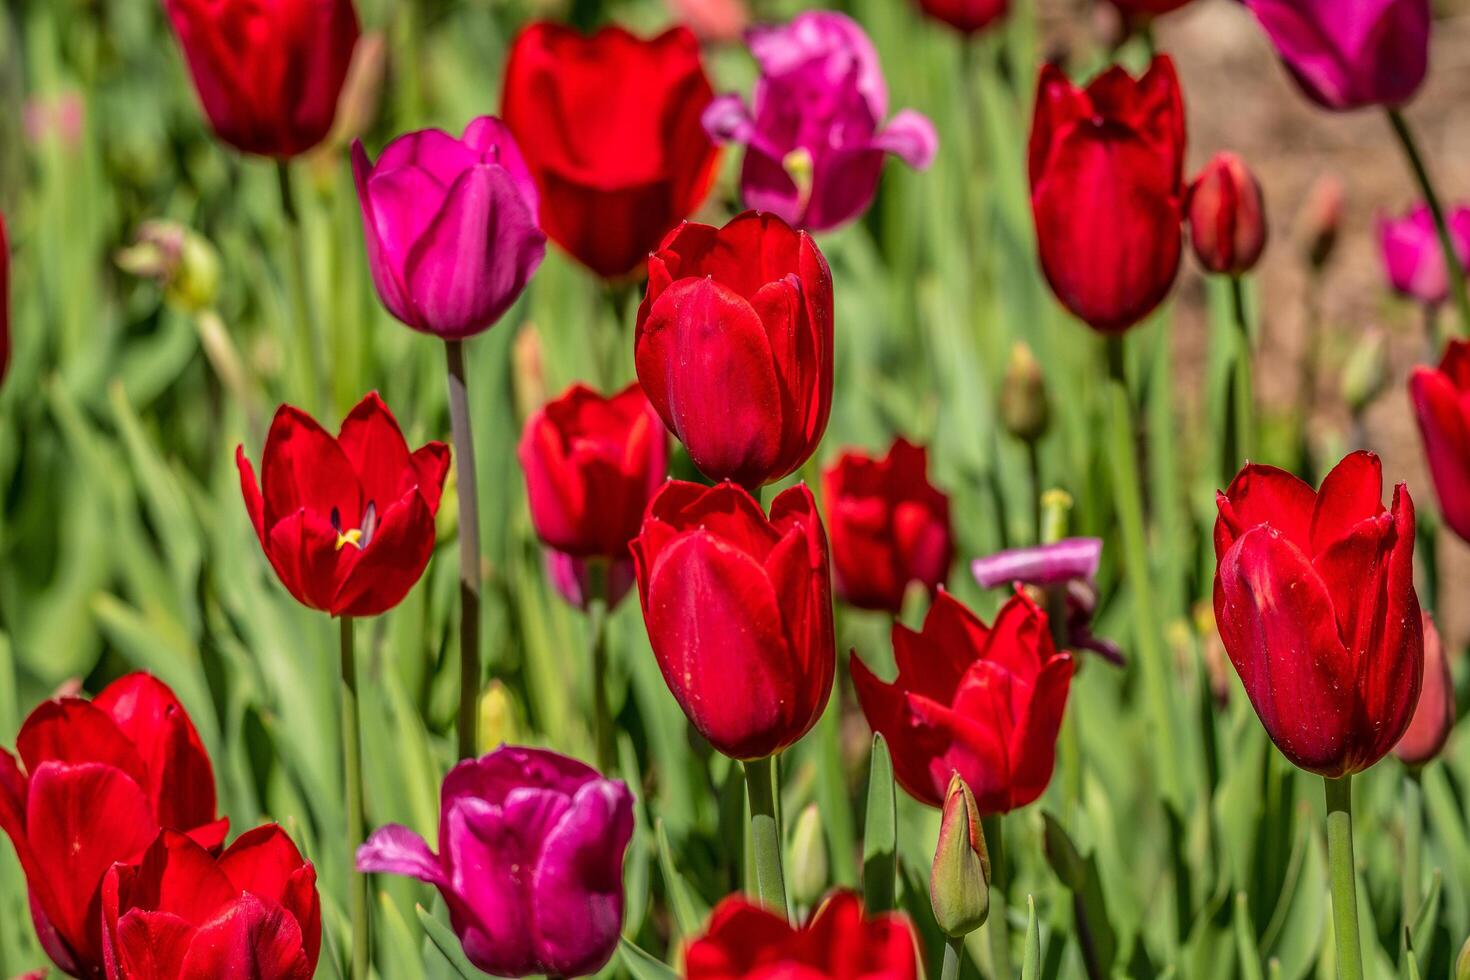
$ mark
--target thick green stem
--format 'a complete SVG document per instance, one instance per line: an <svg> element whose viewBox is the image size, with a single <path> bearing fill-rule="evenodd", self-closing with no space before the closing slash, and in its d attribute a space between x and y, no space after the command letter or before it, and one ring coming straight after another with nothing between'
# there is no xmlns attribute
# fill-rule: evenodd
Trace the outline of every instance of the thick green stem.
<svg viewBox="0 0 1470 980"><path fill-rule="evenodd" d="M1008 924L1007 892L1009 881L1009 869L1004 847L1002 814L995 814L982 817L983 833L991 864L991 876L988 917L985 926L989 939L994 980L1012 980L1015 974L1012 967Z"/></svg>
<svg viewBox="0 0 1470 980"><path fill-rule="evenodd" d="M613 738L611 716L607 694L608 673L606 636L607 604L605 599L606 589L604 582L605 569L589 577L593 590L588 606L592 674L595 751L598 769L605 774L611 773L614 763Z"/></svg>
<svg viewBox="0 0 1470 980"><path fill-rule="evenodd" d="M781 836L775 797L775 756L748 761L744 765L752 826L752 836L756 877L756 892L763 905L784 918L788 913L781 852Z"/></svg>
<svg viewBox="0 0 1470 980"><path fill-rule="evenodd" d="M462 340L446 340L449 401L458 490L460 561L460 645L461 669L457 740L458 759L468 759L477 756L478 697L481 679L479 635L480 627L480 593L481 587L478 500L475 458L470 424Z"/></svg>
<svg viewBox="0 0 1470 980"><path fill-rule="evenodd" d="M369 969L370 933L367 876L355 870L357 850L365 840L366 819L364 805L358 699L358 688L353 619L344 615L340 618L341 716L347 818L346 835L350 898L351 954L349 980L367 980Z"/></svg>
<svg viewBox="0 0 1470 980"><path fill-rule="evenodd" d="M1415 138L1407 120L1398 109L1387 109L1388 118L1401 144L1427 205L1433 216L1451 287L1452 293L1461 321L1461 334L1470 334L1470 293L1467 289L1465 269L1452 238L1443 207Z"/></svg>
<svg viewBox="0 0 1470 980"><path fill-rule="evenodd" d="M1135 442L1133 411L1123 371L1122 338L1112 338L1110 343L1109 424L1109 459L1116 513L1121 533L1125 579L1131 595L1139 664L1155 724L1151 740L1155 746L1160 790L1166 803L1179 807L1183 796L1176 756L1176 743L1169 670L1158 624L1156 603L1150 584L1151 576Z"/></svg>
<svg viewBox="0 0 1470 980"><path fill-rule="evenodd" d="M327 402L328 387L323 368L323 357L320 346L318 325L312 312L308 280L308 263L305 235L295 195L289 161L281 160L276 163L282 211L287 223L288 259L285 274L294 318L308 374L306 381L307 403L313 413L319 412Z"/></svg>
<svg viewBox="0 0 1470 980"><path fill-rule="evenodd" d="M1403 809L1404 829L1404 859L1402 877L1402 923L1405 929L1412 927L1419 913L1422 899L1422 846L1424 825L1423 808L1423 795L1418 768L1406 769L1403 781L1404 803Z"/></svg>
<svg viewBox="0 0 1470 980"><path fill-rule="evenodd" d="M1364 973L1360 942L1352 834L1351 801L1351 776L1325 779L1328 852L1331 886L1338 980L1362 980Z"/></svg>
<svg viewBox="0 0 1470 980"><path fill-rule="evenodd" d="M941 976L940 980L959 980L964 954L964 937L946 937L943 959Z"/></svg>

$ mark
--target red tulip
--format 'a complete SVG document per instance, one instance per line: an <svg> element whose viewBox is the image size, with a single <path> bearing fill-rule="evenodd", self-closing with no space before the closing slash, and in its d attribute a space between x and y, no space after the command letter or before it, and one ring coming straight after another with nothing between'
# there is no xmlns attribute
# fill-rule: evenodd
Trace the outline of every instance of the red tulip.
<svg viewBox="0 0 1470 980"><path fill-rule="evenodd" d="M1191 0L1109 0L1113 5L1126 16L1141 17L1151 17L1171 12L1188 4Z"/></svg>
<svg viewBox="0 0 1470 980"><path fill-rule="evenodd" d="M651 502L638 539L632 545L638 588L650 642L668 686L695 728L725 755L744 760L764 758L794 743L814 725L826 704L833 681L835 662L827 541L811 492L801 484L775 498L769 520L749 493L728 482L712 488L671 480Z"/></svg>
<svg viewBox="0 0 1470 980"><path fill-rule="evenodd" d="M1409 390L1443 519L1463 540L1470 541L1470 398L1470 342L1453 338L1448 343L1438 367L1417 366L1410 375Z"/></svg>
<svg viewBox="0 0 1470 980"><path fill-rule="evenodd" d="M636 382L608 399L579 383L535 413L526 424L519 447L519 458L525 475L532 522L544 545L575 557L627 558L629 542L637 536L646 506L667 477L667 437L661 422Z"/></svg>
<svg viewBox="0 0 1470 980"><path fill-rule="evenodd" d="M351 0L165 0L165 7L186 58L200 101L218 137L242 152L286 159L310 150L328 136L359 32L359 23Z"/></svg>
<svg viewBox="0 0 1470 980"><path fill-rule="evenodd" d="M1410 766L1423 766L1438 756L1446 744L1455 724L1456 714L1453 679L1443 643L1432 616L1426 610L1423 614L1424 654L1424 670L1422 687L1417 706L1408 727L1394 748L1394 755Z"/></svg>
<svg viewBox="0 0 1470 980"><path fill-rule="evenodd" d="M1197 258L1206 269L1217 274L1239 276L1254 268L1264 249L1267 237L1267 225L1261 189L1255 177L1237 155L1222 151L1211 159L1189 188L1187 210L1192 245Z"/></svg>
<svg viewBox="0 0 1470 980"><path fill-rule="evenodd" d="M881 461L855 452L844 453L823 475L824 496L829 517L836 592L841 599L860 608L900 613L908 583L919 582L933 595L947 578L954 554L948 497L932 485L927 478L927 451L899 438Z"/></svg>
<svg viewBox="0 0 1470 980"><path fill-rule="evenodd" d="M247 832L217 857L185 835L164 830L137 863L113 865L102 887L101 914L108 980L309 980L314 975L321 941L321 911L314 870L280 827L269 824Z"/></svg>
<svg viewBox="0 0 1470 980"><path fill-rule="evenodd" d="M218 848L227 832L228 820L218 819L211 762L184 708L165 684L145 674L131 674L109 685L91 702L72 696L44 702L28 716L16 740L19 760L0 749L0 827L10 837L26 877L37 934L47 953L62 971L76 977L102 977L104 966L98 901L104 876L113 863L136 861L164 828L185 833L204 849Z"/></svg>
<svg viewBox="0 0 1470 980"><path fill-rule="evenodd" d="M448 447L432 441L411 454L395 419L376 393L369 394L349 413L335 439L306 413L286 405L276 412L263 453L260 486L242 445L236 452L245 502L263 549L283 584L299 602L335 616L373 616L397 605L421 576L436 540L434 522L449 461Z"/></svg>
<svg viewBox="0 0 1470 980"><path fill-rule="evenodd" d="M559 24L535 23L523 30L513 44L506 67L501 114L518 141L541 194L540 224L548 236L595 273L611 279L634 271L669 230L694 211L708 193L718 153L702 127L701 116L714 94L701 64L698 42L690 31L679 26L645 42L619 26L607 26L589 38Z"/></svg>
<svg viewBox="0 0 1470 980"><path fill-rule="evenodd" d="M1397 486L1389 511L1382 506L1382 470L1377 456L1361 451L1348 455L1328 474L1318 492L1288 473L1268 466L1247 465L1217 499L1219 512L1214 531L1217 566L1214 588L1215 615L1223 644L1268 735L1291 762L1308 771L1334 778L1365 770L1390 750L1405 731L1418 699L1425 658L1420 609L1413 585L1414 508L1406 486Z"/></svg>
<svg viewBox="0 0 1470 980"><path fill-rule="evenodd" d="M1046 65L1041 73L1029 150L1032 203L1042 269L1059 300L1078 317L1103 333L1118 333L1138 322L1160 303L1173 285L1180 262L1185 122L1182 98L1172 61L1161 55L1136 82L1120 66L1108 69L1083 90L1075 87L1058 66Z"/></svg>
<svg viewBox="0 0 1470 980"><path fill-rule="evenodd" d="M712 480L731 480L751 489L791 474L809 458L824 434L830 413L833 389L833 288L827 263L811 238L771 215L748 211L721 228L689 223L672 232L649 261L649 283L636 320L635 359L638 377L655 410L688 451L695 465Z"/></svg>
<svg viewBox="0 0 1470 980"><path fill-rule="evenodd" d="M918 980L917 939L908 917L894 911L868 918L857 895L842 890L831 895L800 929L741 895L732 895L721 902L712 913L707 931L690 945L685 956L687 980L878 980Z"/></svg>
<svg viewBox="0 0 1470 980"><path fill-rule="evenodd" d="M868 723L888 741L898 782L921 803L942 807L952 773L958 772L971 789L983 814L1005 813L1038 799L1053 775L1056 742L1074 668L1071 656L1054 648L1045 613L1021 590L1002 607L990 628L949 593L939 593L919 633L895 622L891 635L899 674L892 684L882 683L855 654L850 662L853 680Z"/></svg>
<svg viewBox="0 0 1470 980"><path fill-rule="evenodd" d="M1009 0L918 0L925 14L949 25L961 33L970 34L983 30L1005 16L1009 7Z"/></svg>

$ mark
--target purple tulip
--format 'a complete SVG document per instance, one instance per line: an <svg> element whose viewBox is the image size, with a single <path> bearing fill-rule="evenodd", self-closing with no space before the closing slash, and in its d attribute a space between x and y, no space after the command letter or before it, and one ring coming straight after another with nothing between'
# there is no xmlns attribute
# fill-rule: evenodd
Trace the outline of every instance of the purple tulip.
<svg viewBox="0 0 1470 980"><path fill-rule="evenodd" d="M1309 98L1328 109L1343 110L1373 105L1397 107L1411 99L1426 76L1431 13L1429 0L1244 0L1271 38L1285 64Z"/></svg>
<svg viewBox="0 0 1470 980"><path fill-rule="evenodd" d="M545 255L545 237L537 225L538 198L535 186L512 135L497 118L483 116L470 123L460 140L436 129L406 134L388 145L374 166L359 141L353 145L353 163L372 275L381 300L395 317L410 327L448 339L464 338L491 327L520 294Z"/></svg>
<svg viewBox="0 0 1470 980"><path fill-rule="evenodd" d="M982 588L990 589L1019 583L1036 587L1047 592L1058 591L1065 602L1068 645L1077 650L1087 649L1118 665L1124 664L1123 654L1116 644L1093 634L1091 628L1097 601L1095 578L1101 560L1102 540L1095 538L1069 538L1051 544L1005 551L974 560L971 566L973 576Z"/></svg>
<svg viewBox="0 0 1470 980"><path fill-rule="evenodd" d="M928 167L937 151L937 136L931 121L913 110L902 110L884 125L887 109L887 90L872 43L856 22L840 13L814 11L798 15L785 26L756 27L747 32L747 42L761 72L750 108L736 94L719 97L704 111L704 126L714 140L746 145L741 189L748 207L774 213L793 226L814 230L832 229L862 215L874 197L885 153L893 153L918 170Z"/></svg>
<svg viewBox="0 0 1470 980"><path fill-rule="evenodd" d="M618 943L623 917L622 861L633 830L633 798L623 782L608 780L581 763L549 751L506 746L480 759L459 763L442 784L438 855L414 832L397 824L379 828L357 852L358 871L400 874L436 885L449 908L451 923L469 961L487 973L508 978L539 974L573 977L594 974L610 959Z"/></svg>
<svg viewBox="0 0 1470 980"><path fill-rule="evenodd" d="M1432 214L1427 205L1421 203L1402 218L1379 217L1377 227L1381 255L1390 284L1395 291L1428 306L1436 306L1448 299L1450 286L1442 250ZM1459 207L1450 212L1447 218L1452 238L1463 265L1470 259L1470 207Z"/></svg>

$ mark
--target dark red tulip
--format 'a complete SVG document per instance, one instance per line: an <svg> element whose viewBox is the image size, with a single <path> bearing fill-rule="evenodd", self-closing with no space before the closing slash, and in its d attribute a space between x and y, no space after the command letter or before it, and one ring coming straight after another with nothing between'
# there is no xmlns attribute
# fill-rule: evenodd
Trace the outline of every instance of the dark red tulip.
<svg viewBox="0 0 1470 980"><path fill-rule="evenodd" d="M1101 332L1118 334L1154 310L1170 290L1180 265L1185 121L1182 98L1172 60L1160 55L1142 77L1134 81L1120 66L1107 69L1083 90L1074 86L1058 66L1048 65L1042 69L1029 148L1029 167L1033 210L1042 269L1058 298L1071 312Z"/></svg>
<svg viewBox="0 0 1470 980"><path fill-rule="evenodd" d="M266 825L245 833L217 857L187 836L164 830L136 863L113 865L102 886L101 915L108 980L310 980L315 972L321 941L321 911L315 872L280 826Z"/></svg>
<svg viewBox="0 0 1470 980"><path fill-rule="evenodd" d="M1171 12L1188 4L1192 0L1109 0L1113 5L1126 16L1133 17L1152 17Z"/></svg>
<svg viewBox="0 0 1470 980"><path fill-rule="evenodd" d="M917 581L934 594L947 578L954 554L948 497L929 482L927 475L927 451L899 438L881 461L856 452L845 453L823 475L823 488L831 535L835 589L841 600L861 608L900 613L908 584Z"/></svg>
<svg viewBox="0 0 1470 980"><path fill-rule="evenodd" d="M751 489L793 473L811 456L827 427L833 392L833 287L827 263L808 234L796 231L773 215L747 211L721 228L688 222L670 234L650 260L647 291L638 312L635 345L636 372L647 396L664 423L685 446L694 464L712 480L731 480Z"/></svg>
<svg viewBox="0 0 1470 980"><path fill-rule="evenodd" d="M165 8L184 53L202 106L219 138L242 152L287 159L312 149L326 137L335 119L337 103L360 31L352 0L164 0Z"/></svg>
<svg viewBox="0 0 1470 980"><path fill-rule="evenodd" d="M918 980L917 940L909 919L897 911L868 917L859 898L851 892L839 891L828 897L805 924L798 928L742 895L726 897L713 912L706 932L689 946L686 956L687 980L864 980Z"/></svg>
<svg viewBox="0 0 1470 980"><path fill-rule="evenodd" d="M1470 342L1453 338L1448 343L1437 369L1422 365L1415 368L1410 376L1409 391L1443 519L1463 540L1470 541L1470 397Z"/></svg>
<svg viewBox="0 0 1470 980"><path fill-rule="evenodd" d="M642 40L621 27L608 25L589 38L561 24L533 23L517 36L507 61L501 114L518 142L541 193L540 221L545 233L579 261L604 278L633 273L668 231L693 212L709 191L718 152L701 125L701 116L714 94L702 67L698 42L690 30L678 26L650 40Z"/></svg>
<svg viewBox="0 0 1470 980"><path fill-rule="evenodd" d="M1453 679L1442 639L1431 615L1427 611L1423 613L1424 655L1424 674L1419 700L1409 725L1393 750L1398 759L1411 766L1422 766L1436 758L1445 747L1456 721L1456 710Z"/></svg>
<svg viewBox="0 0 1470 980"><path fill-rule="evenodd" d="M872 728L887 739L898 782L920 802L942 807L952 773L958 772L971 789L983 814L1005 813L1039 798L1053 775L1056 742L1074 668L1072 656L1054 649L1046 615L1025 593L1020 591L1003 606L990 628L948 592L939 593L918 633L896 622L891 634L899 675L891 685L880 681L855 654L850 668L862 708Z"/></svg>
<svg viewBox="0 0 1470 980"><path fill-rule="evenodd" d="M1365 770L1389 751L1404 733L1418 700L1424 663L1424 643L1420 610L1413 583L1414 506L1405 486L1396 487L1390 510L1382 507L1382 470L1376 455L1359 451L1344 458L1326 477L1318 492L1282 469L1248 464L1217 499L1219 514L1213 532L1218 565L1214 585L1214 611L1223 644L1267 733L1288 760L1303 769L1333 778Z"/></svg>
<svg viewBox="0 0 1470 980"><path fill-rule="evenodd" d="M186 712L167 685L145 674L131 674L109 685L91 702L71 696L42 703L28 716L17 738L18 759L0 749L0 827L10 837L26 877L37 935L49 956L63 972L76 977L100 978L104 971L99 900L104 876L114 863L136 861L164 828L186 834L205 850L219 848L228 829L228 820L218 819L211 762Z"/></svg>
<svg viewBox="0 0 1470 980"><path fill-rule="evenodd" d="M236 452L245 504L267 557L287 590L302 604L339 616L374 616L396 605L420 578L436 541L434 521L450 459L447 446L433 441L411 453L393 415L374 392L369 394L347 416L336 439L303 411L284 405L276 413L263 451L260 486L242 445Z"/></svg>
<svg viewBox="0 0 1470 980"><path fill-rule="evenodd" d="M1192 245L1196 256L1206 269L1217 274L1239 276L1253 269L1267 244L1267 226L1263 197L1257 180L1241 159L1233 153L1220 152L1210 160L1190 186L1186 208Z"/></svg>
<svg viewBox="0 0 1470 980"><path fill-rule="evenodd" d="M827 703L834 675L835 661L827 540L811 494L803 484L781 493L772 504L769 520L750 494L730 482L712 488L671 480L651 502L638 539L632 545L638 588L650 642L668 686L694 727L725 755L744 760L764 758L794 743L813 726Z"/></svg>
<svg viewBox="0 0 1470 980"><path fill-rule="evenodd" d="M947 24L963 34L970 34L980 31L1003 18L1009 10L1009 0L919 0L921 8L925 14Z"/></svg>

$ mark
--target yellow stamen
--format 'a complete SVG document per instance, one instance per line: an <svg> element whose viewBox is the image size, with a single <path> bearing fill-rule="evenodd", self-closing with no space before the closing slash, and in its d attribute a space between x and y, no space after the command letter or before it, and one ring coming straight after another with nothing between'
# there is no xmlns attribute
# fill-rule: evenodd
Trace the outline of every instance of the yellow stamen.
<svg viewBox="0 0 1470 980"><path fill-rule="evenodd" d="M348 531L338 533L336 544L336 549L340 551L345 545L349 543L355 547L361 548L361 540L363 536L362 530L358 529L353 529Z"/></svg>

